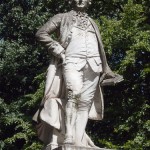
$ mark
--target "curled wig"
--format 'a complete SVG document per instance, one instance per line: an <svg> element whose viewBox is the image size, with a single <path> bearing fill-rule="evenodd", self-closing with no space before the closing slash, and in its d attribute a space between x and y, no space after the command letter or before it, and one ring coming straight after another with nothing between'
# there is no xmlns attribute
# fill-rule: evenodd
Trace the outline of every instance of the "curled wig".
<svg viewBox="0 0 150 150"><path fill-rule="evenodd" d="M74 5L75 1L74 3L74 0L64 0L67 2L72 5ZM92 0L88 0L89 2L90 5L92 1Z"/></svg>

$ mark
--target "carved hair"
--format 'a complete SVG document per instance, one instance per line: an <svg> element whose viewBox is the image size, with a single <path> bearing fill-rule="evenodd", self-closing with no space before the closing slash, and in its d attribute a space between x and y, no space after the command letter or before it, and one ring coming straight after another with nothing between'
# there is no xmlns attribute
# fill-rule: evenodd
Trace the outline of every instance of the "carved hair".
<svg viewBox="0 0 150 150"><path fill-rule="evenodd" d="M74 0L66 0L69 4L73 4ZM88 0L89 2L90 5L92 1L92 0Z"/></svg>

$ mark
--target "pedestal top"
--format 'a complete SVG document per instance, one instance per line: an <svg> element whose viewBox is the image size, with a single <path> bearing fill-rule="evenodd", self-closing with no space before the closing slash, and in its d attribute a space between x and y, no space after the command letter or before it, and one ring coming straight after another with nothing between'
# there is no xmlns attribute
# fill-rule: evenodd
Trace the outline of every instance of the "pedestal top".
<svg viewBox="0 0 150 150"><path fill-rule="evenodd" d="M89 147L84 147L72 145L67 144L63 144L65 145L59 146L60 147L53 149L56 150L111 150L109 149L103 148ZM45 150L51 150L51 146L47 146Z"/></svg>

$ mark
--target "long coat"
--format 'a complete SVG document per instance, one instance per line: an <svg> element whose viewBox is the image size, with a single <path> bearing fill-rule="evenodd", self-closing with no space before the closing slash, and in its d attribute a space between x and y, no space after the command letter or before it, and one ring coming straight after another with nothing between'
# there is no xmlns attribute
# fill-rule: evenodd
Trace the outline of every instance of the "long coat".
<svg viewBox="0 0 150 150"><path fill-rule="evenodd" d="M65 83L64 82L62 72L62 67L60 64L60 60L57 56L62 52L64 52L70 41L71 35L71 30L73 26L73 15L74 11L69 11L71 12L60 14L58 14L51 18L45 25L40 28L36 34L36 38L37 37L39 41L41 41L54 56L51 58L51 62L48 69L46 82L46 86L43 100L42 101L39 109L36 113L33 118L38 123L37 128L38 126L38 134L40 139L46 143L49 143L50 139L49 135L52 134L52 128L58 129L60 133L64 134L65 130L64 123L64 112L66 101ZM103 97L100 85L98 85L93 102L91 109L89 113L89 118L95 120L101 120L103 117L104 112L104 108ZM107 70L111 71L107 63L105 54L101 38L98 27L97 26L94 21L90 18L89 19L95 31L97 37L100 55L102 62L103 73L109 71ZM58 41L52 39L50 35L54 32L58 34Z"/></svg>

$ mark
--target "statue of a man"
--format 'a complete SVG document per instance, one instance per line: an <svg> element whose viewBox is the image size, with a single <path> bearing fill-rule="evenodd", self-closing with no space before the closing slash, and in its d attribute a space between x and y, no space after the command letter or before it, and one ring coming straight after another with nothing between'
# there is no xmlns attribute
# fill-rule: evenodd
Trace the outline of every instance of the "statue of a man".
<svg viewBox="0 0 150 150"><path fill-rule="evenodd" d="M38 123L38 133L41 140L45 142L45 144L50 144L52 148L58 145L67 144L74 144L77 146L95 146L94 144L85 132L85 128L88 120L88 118L96 120L101 120L103 117L103 98L100 85L100 76L107 77L114 77L115 75L110 69L107 63L105 54L101 38L98 27L94 22L85 12L92 0L72 0L70 1L73 5L73 10L66 13L58 14L53 17L45 24L40 28L36 34L36 36L40 42L42 42L47 48L49 52L53 54L51 58L51 63L48 69L47 76L45 91L45 94L40 107L34 118ZM57 41L51 38L52 33L57 33L58 36Z"/></svg>

